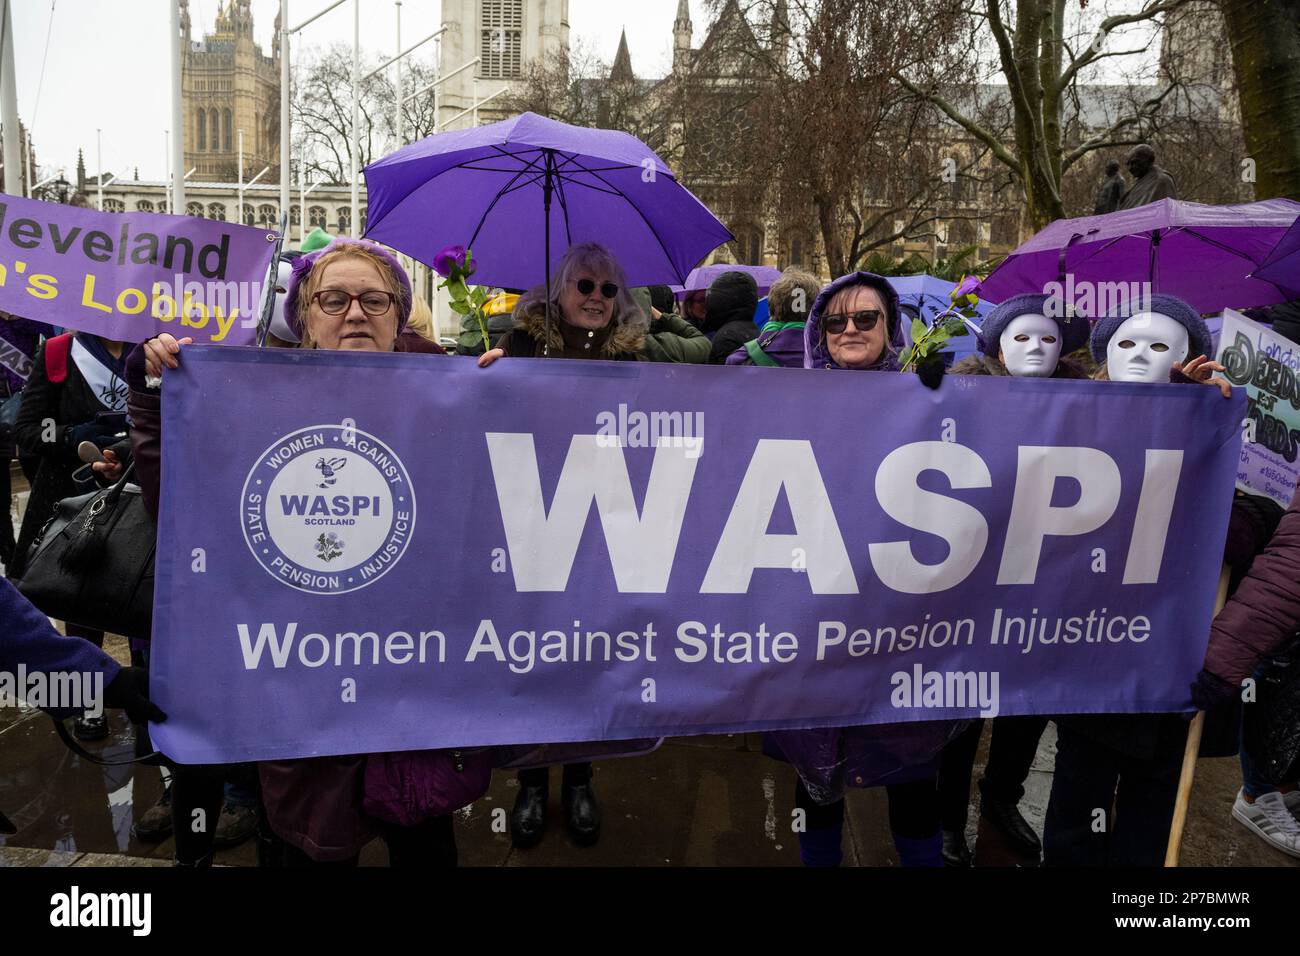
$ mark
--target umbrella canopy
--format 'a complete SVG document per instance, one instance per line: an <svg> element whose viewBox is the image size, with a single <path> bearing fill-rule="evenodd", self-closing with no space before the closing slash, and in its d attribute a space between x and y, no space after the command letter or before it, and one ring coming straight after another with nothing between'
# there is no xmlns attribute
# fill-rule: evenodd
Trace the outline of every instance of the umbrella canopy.
<svg viewBox="0 0 1300 956"><path fill-rule="evenodd" d="M929 325L937 315L951 307L950 293L958 284L926 274L909 276L885 277L899 297L900 306L905 314L901 325L906 344L911 345L910 317L920 317ZM968 329L968 335L954 337L947 342L943 351L952 354L954 362L978 351L978 341L973 331ZM993 309L994 303L984 300L986 289L980 288L980 299L975 309L981 320Z"/></svg>
<svg viewBox="0 0 1300 956"><path fill-rule="evenodd" d="M1283 198L1238 205L1215 206L1167 199L1128 210L1054 222L1009 254L984 282L982 294L998 302L1017 294L1048 292L1048 283L1060 282L1069 300L1079 305L1079 295L1070 295L1070 281L1078 291L1092 287L1097 298L1110 294L1096 287L1103 283L1150 283L1149 292L1177 295L1202 313L1274 304L1292 297L1273 282L1252 275L1300 213L1300 204Z"/></svg>
<svg viewBox="0 0 1300 956"><path fill-rule="evenodd" d="M525 289L544 282L570 245L596 241L609 248L624 269L630 286L683 282L694 264L734 236L700 201L676 181L671 171L650 148L623 132L569 126L528 112L492 125L432 135L365 167L368 202L367 237L393 247L432 267L434 256L447 245L461 245L473 251L475 283Z"/></svg>
<svg viewBox="0 0 1300 956"><path fill-rule="evenodd" d="M1263 263L1253 274L1254 278L1273 283L1286 291L1291 298L1300 298L1300 219L1297 220L1268 255Z"/></svg>
<svg viewBox="0 0 1300 956"><path fill-rule="evenodd" d="M686 292L706 290L717 277L727 272L741 272L752 276L757 284L759 297L766 296L772 284L781 277L781 271L773 267L718 263L697 268L691 271L685 280L684 287Z"/></svg>

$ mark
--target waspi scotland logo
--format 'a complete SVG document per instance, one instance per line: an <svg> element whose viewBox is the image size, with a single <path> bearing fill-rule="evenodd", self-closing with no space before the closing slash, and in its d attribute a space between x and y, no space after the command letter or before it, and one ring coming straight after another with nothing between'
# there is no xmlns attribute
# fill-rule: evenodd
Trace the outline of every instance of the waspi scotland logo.
<svg viewBox="0 0 1300 956"><path fill-rule="evenodd" d="M241 498L241 521L246 542L260 565L279 581L298 590L320 594L340 594L357 590L377 580L400 560L410 540L415 520L415 496L406 468L391 448L372 435L343 425L318 425L294 431L266 449L248 474Z"/></svg>

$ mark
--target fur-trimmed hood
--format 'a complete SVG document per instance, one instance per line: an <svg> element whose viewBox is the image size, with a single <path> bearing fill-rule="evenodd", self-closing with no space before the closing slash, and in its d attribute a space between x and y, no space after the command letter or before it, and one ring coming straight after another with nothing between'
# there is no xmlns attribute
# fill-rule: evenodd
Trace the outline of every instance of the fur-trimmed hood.
<svg viewBox="0 0 1300 956"><path fill-rule="evenodd" d="M966 357L953 364L949 370L950 375L966 375L1010 377L1010 373L996 356L989 356L979 353ZM1060 379L1075 379L1084 380L1090 377L1081 365L1075 360L1066 355L1061 355L1058 361L1057 367L1049 378Z"/></svg>
<svg viewBox="0 0 1300 956"><path fill-rule="evenodd" d="M597 335L603 338L596 358L607 359L638 356L644 346L647 330L646 318L638 312L632 315L613 320L605 330L598 331ZM515 328L525 330L536 343L542 343L546 335L546 319L544 311L538 310L515 314ZM556 354L562 353L566 348L565 333L566 329L575 342L586 336L584 331L565 324L553 311L550 324L549 348Z"/></svg>

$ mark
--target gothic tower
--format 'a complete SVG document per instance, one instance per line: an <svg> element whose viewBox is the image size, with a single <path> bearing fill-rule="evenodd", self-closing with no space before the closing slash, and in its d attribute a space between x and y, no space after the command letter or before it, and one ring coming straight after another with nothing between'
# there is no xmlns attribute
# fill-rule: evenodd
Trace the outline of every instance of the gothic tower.
<svg viewBox="0 0 1300 956"><path fill-rule="evenodd" d="M186 45L182 54L182 101L183 105L185 171L195 168L194 180L236 182L239 176L239 140L242 131L244 180L252 179L265 167L270 167L261 182L279 181L279 43L268 57L254 41L251 0L225 0L219 5L214 30L197 43L190 38L188 2L182 1L182 22ZM233 209L228 218L236 219ZM250 219L246 211L242 221Z"/></svg>

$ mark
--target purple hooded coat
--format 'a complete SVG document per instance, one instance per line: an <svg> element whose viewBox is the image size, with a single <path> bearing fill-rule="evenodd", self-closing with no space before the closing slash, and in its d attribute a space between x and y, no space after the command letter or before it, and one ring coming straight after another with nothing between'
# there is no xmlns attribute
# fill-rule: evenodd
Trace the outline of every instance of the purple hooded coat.
<svg viewBox="0 0 1300 956"><path fill-rule="evenodd" d="M879 725L776 731L765 734L764 751L793 765L814 801L826 805L842 798L849 787L867 787L908 782L934 775L939 752L966 724L958 721L930 721ZM898 296L886 280L872 273L858 272L834 280L818 294L803 330L805 368L842 368L831 359L824 342L821 320L831 299L841 289L857 285L868 285L879 293L886 307L889 350L866 371L898 371L896 352L903 347Z"/></svg>

